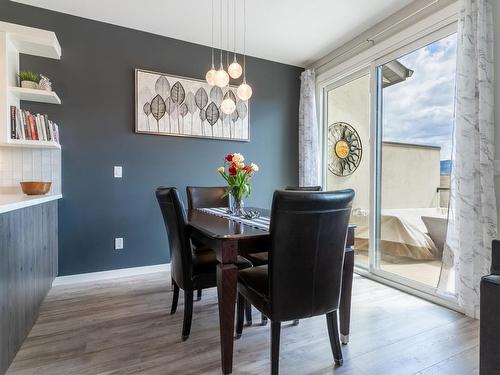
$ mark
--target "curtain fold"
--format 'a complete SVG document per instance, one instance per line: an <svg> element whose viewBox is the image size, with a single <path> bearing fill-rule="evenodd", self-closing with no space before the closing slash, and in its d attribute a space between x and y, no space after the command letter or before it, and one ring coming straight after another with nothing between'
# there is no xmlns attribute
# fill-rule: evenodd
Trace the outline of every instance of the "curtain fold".
<svg viewBox="0 0 500 375"><path fill-rule="evenodd" d="M491 258L491 241L497 236L497 212L494 182L494 107L493 24L491 0L460 0L460 11L458 35L454 142L452 156L452 170L451 174L449 218L446 243L443 255L443 265L439 285L440 289L455 293L459 304L468 316L479 318L479 285L481 276L489 273Z"/></svg>
<svg viewBox="0 0 500 375"><path fill-rule="evenodd" d="M315 74L314 70L310 69L301 73L301 82L299 112L299 186L311 186L320 185L320 176L319 171L320 161L319 132L317 118L316 97L315 99L316 83Z"/></svg>

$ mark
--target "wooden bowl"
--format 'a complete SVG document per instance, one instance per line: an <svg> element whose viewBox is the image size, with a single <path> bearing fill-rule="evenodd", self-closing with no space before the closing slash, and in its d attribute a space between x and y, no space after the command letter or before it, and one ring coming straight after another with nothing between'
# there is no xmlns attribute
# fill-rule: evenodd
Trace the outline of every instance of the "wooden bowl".
<svg viewBox="0 0 500 375"><path fill-rule="evenodd" d="M23 193L27 195L43 195L48 193L50 189L51 185L51 182L30 181L26 181L24 182L20 182Z"/></svg>

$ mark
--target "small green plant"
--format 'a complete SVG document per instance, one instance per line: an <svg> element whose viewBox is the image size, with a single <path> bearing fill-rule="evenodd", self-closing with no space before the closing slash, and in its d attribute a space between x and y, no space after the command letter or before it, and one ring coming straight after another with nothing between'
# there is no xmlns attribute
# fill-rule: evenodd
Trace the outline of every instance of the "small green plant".
<svg viewBox="0 0 500 375"><path fill-rule="evenodd" d="M23 71L19 72L18 76L21 82L24 81L29 81L37 83L40 81L40 77L38 73L35 73L31 71Z"/></svg>

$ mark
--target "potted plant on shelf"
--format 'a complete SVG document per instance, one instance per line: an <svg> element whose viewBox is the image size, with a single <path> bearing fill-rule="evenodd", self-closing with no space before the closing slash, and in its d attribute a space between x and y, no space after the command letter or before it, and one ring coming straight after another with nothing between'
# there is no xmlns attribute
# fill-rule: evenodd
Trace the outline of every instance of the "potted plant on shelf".
<svg viewBox="0 0 500 375"><path fill-rule="evenodd" d="M244 206L243 199L249 196L251 192L251 186L250 181L253 176L259 169L259 168L255 163L245 164L243 155L239 153L233 153L226 156L224 160L224 166L219 167L218 171L228 184L226 195L230 194L233 198L233 201L231 209L233 215L240 216L244 215L243 208Z"/></svg>
<svg viewBox="0 0 500 375"><path fill-rule="evenodd" d="M18 75L20 82L20 87L25 88L34 89L38 89L38 83L40 79L39 75L38 74L31 71L21 71Z"/></svg>

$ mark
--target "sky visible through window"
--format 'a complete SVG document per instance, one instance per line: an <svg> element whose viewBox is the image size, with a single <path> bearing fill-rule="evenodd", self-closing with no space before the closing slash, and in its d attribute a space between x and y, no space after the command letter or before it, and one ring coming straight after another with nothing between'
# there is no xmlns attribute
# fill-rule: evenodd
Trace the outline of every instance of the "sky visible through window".
<svg viewBox="0 0 500 375"><path fill-rule="evenodd" d="M457 36L455 34L430 44L398 59L398 61L408 68L414 71L412 76L403 82L384 88L383 93L383 140L397 142L430 145L436 145L441 147L441 160L447 160L451 159L454 106Z"/></svg>

